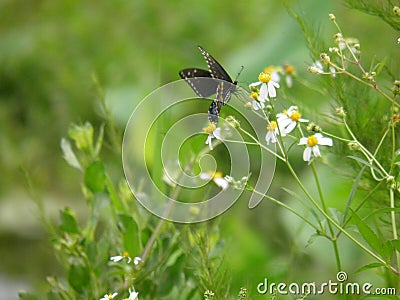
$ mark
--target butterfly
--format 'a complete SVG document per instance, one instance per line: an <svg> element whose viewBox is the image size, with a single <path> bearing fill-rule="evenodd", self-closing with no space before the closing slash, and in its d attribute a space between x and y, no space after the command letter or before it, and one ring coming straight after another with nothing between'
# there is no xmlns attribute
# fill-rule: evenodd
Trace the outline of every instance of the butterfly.
<svg viewBox="0 0 400 300"><path fill-rule="evenodd" d="M207 63L209 70L207 70L196 68L190 68L184 69L179 72L180 77L185 80L199 97L206 98L216 93L216 98L211 104L208 111L208 117L210 122L217 124L219 114L223 105L229 101L233 92L234 94L236 90L237 80L233 81L229 75L221 65L205 50L200 46L198 46L199 49ZM201 78L212 78L218 80L205 80Z"/></svg>

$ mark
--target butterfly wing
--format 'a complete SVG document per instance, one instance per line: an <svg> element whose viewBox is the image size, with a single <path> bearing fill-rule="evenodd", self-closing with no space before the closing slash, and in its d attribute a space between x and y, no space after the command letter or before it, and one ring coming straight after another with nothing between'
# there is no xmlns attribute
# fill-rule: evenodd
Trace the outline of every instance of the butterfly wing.
<svg viewBox="0 0 400 300"><path fill-rule="evenodd" d="M205 50L200 46L198 46L198 47L207 63L209 69L212 77L218 79L224 80L230 82L230 83L234 83L229 75L221 65Z"/></svg>
<svg viewBox="0 0 400 300"><path fill-rule="evenodd" d="M179 71L179 74L181 78L185 80L199 97L204 98L208 97L216 93L218 82L211 80L203 80L200 78L212 78L211 72L206 70L195 68L190 68Z"/></svg>
<svg viewBox="0 0 400 300"><path fill-rule="evenodd" d="M216 97L214 101L211 104L208 111L208 117L209 121L217 125L218 123L218 119L222 106L225 104L224 99L225 96L224 91L224 82L220 82L218 85L216 93Z"/></svg>

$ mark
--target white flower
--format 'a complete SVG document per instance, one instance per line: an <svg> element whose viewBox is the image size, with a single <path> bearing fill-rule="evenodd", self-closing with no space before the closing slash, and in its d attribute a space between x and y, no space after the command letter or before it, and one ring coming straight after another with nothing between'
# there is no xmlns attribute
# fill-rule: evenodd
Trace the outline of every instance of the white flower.
<svg viewBox="0 0 400 300"><path fill-rule="evenodd" d="M267 145L269 145L270 142L275 143L276 143L277 139L277 136L279 133L278 127L276 121L270 121L267 127L267 133L265 138L266 140Z"/></svg>
<svg viewBox="0 0 400 300"><path fill-rule="evenodd" d="M203 130L205 133L208 133L208 136L206 140L205 144L208 145L210 150L213 150L212 140L214 137L217 138L219 137L220 130L215 123L211 122L210 121L208 125L205 129L204 127Z"/></svg>
<svg viewBox="0 0 400 300"><path fill-rule="evenodd" d="M400 36L397 40L397 43L400 44Z"/></svg>
<svg viewBox="0 0 400 300"><path fill-rule="evenodd" d="M285 80L286 82L287 87L291 88L293 85L293 77L295 73L295 67L289 64L285 64L284 67Z"/></svg>
<svg viewBox="0 0 400 300"><path fill-rule="evenodd" d="M118 262L124 259L128 259L127 260L128 265L132 260L131 257L130 257L128 252L125 252L121 255L119 255L110 257L110 260L114 262Z"/></svg>
<svg viewBox="0 0 400 300"><path fill-rule="evenodd" d="M296 126L298 122L308 122L308 120L304 119L302 119L297 106L290 106L288 110L281 113L277 114L277 122L282 136L291 132Z"/></svg>
<svg viewBox="0 0 400 300"><path fill-rule="evenodd" d="M204 172L200 174L200 178L204 180L208 180L212 179L216 185L223 189L221 190L226 190L229 186L229 182L223 177L221 172L214 172L216 173L208 172Z"/></svg>
<svg viewBox="0 0 400 300"><path fill-rule="evenodd" d="M141 257L136 256L133 260L134 264L137 265L142 261Z"/></svg>
<svg viewBox="0 0 400 300"><path fill-rule="evenodd" d="M265 99L259 100L259 93L253 91L250 95L251 98L255 100L252 101L252 106L255 111L259 110L260 109L264 109L265 107Z"/></svg>
<svg viewBox="0 0 400 300"><path fill-rule="evenodd" d="M319 60L318 60L311 65L308 69L311 73L316 74L325 74L324 68L322 64ZM334 78L336 75L336 71L334 67L330 66L329 69L329 71L332 75Z"/></svg>
<svg viewBox="0 0 400 300"><path fill-rule="evenodd" d="M102 300L108 300L112 299L118 295L118 293L114 292L116 293L110 294L105 294L103 298L99 299Z"/></svg>
<svg viewBox="0 0 400 300"><path fill-rule="evenodd" d="M130 288L129 291L129 298L125 300L137 300L138 298L139 293L135 291L132 291Z"/></svg>
<svg viewBox="0 0 400 300"><path fill-rule="evenodd" d="M268 96L272 98L276 98L276 88L280 87L279 83L275 81L272 79L272 75L269 73L261 72L258 77L259 81L251 84L249 86L250 88L255 87L259 85L261 85L260 91L259 95L258 100L262 102L268 101Z"/></svg>
<svg viewBox="0 0 400 300"><path fill-rule="evenodd" d="M312 156L316 157L320 157L321 155L318 145L331 146L333 145L333 142L331 138L323 137L321 133L315 133L317 134L307 137L301 138L299 144L297 145L307 145L306 149L304 151L303 156L303 160L306 161L310 161Z"/></svg>

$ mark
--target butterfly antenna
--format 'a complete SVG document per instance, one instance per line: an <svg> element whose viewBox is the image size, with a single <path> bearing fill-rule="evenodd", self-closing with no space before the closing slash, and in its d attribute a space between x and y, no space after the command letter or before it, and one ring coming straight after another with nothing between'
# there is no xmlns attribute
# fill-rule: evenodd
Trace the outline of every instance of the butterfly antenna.
<svg viewBox="0 0 400 300"><path fill-rule="evenodd" d="M236 83L240 75L244 69L244 66L242 65L240 70L237 75L235 79L235 81Z"/></svg>

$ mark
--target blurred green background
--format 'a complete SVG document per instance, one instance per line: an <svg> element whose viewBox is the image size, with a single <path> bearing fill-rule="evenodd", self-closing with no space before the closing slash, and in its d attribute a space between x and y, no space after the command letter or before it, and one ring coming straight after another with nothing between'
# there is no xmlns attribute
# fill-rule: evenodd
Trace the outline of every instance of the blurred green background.
<svg viewBox="0 0 400 300"><path fill-rule="evenodd" d="M17 289L31 289L43 283L46 276L57 272L57 267L33 201L27 191L27 175L38 196L44 199L47 213L56 217L61 208L69 206L85 217L83 198L80 194L79 174L64 162L59 145L61 137L66 136L69 123L89 121L98 127L102 120L98 96L93 79L96 75L105 93L107 102L117 125L122 131L134 106L150 92L165 83L179 79L178 70L190 66L207 67L196 46L201 45L216 57L233 77L245 66L238 83L244 86L257 80L258 73L266 66L287 63L295 65L299 78L315 80L306 70L311 61L303 36L296 23L288 14L280 1L239 1L215 0L193 1L118 0L114 1L34 0L1 0L0 5L0 173L0 299L16 299ZM231 266L238 274L232 282L237 288L246 283L246 275L256 271L260 277L288 272L288 265L292 265L294 279L304 272L304 279L333 278L335 273L331 249L323 250L324 242L305 248L307 236L290 230L298 227L297 221L279 208L267 202L250 211L244 201L222 217L221 226L225 235L234 239L236 246L231 249ZM322 39L329 42L335 30L328 20L327 13L334 13L346 34L359 38L364 50L363 55L368 59L376 55L381 58L395 54L395 48L378 46L393 43L398 34L378 19L347 8L341 1L303 0L292 4L318 29ZM330 111L329 99L321 99L320 95L299 85L295 86L288 96L299 105L307 104L304 113L311 118L318 118L318 107ZM271 190L282 199L291 198L279 188L283 186L294 188L279 171ZM332 204L346 192L346 183L329 181L329 187L332 191ZM350 271L357 268L359 254L353 246L345 258ZM108 153L110 163L115 163L116 172L120 172L120 154Z"/></svg>

